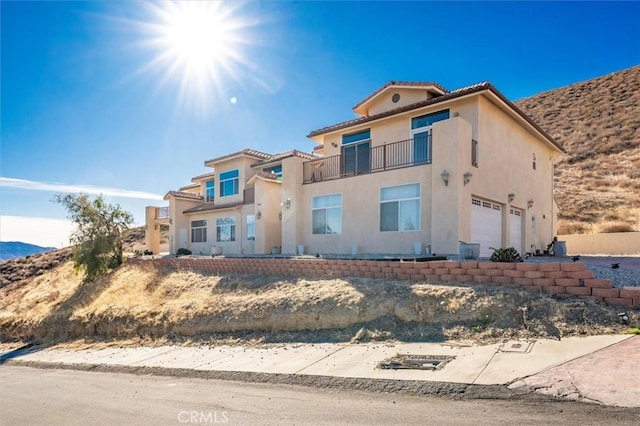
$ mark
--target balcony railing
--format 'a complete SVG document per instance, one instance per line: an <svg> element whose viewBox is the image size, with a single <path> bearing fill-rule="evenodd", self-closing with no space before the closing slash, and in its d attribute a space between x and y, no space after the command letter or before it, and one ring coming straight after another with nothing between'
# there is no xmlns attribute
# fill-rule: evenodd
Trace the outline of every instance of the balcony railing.
<svg viewBox="0 0 640 426"><path fill-rule="evenodd" d="M309 183L337 179L355 175L372 173L412 166L431 164L431 135L390 143L366 149L361 149L329 157L325 157L303 163L303 183Z"/></svg>
<svg viewBox="0 0 640 426"><path fill-rule="evenodd" d="M169 207L158 207L156 210L156 219L165 219L169 218Z"/></svg>

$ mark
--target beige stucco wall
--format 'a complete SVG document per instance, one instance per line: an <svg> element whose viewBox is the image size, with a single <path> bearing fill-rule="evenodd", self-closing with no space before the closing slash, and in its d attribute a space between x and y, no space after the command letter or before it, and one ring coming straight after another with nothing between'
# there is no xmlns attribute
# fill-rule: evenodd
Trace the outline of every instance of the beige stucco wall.
<svg viewBox="0 0 640 426"><path fill-rule="evenodd" d="M304 244L304 236L303 225L301 220L304 215L310 214L304 203L302 196L304 188L302 184L303 178L303 165L306 160L299 157L291 157L283 159L283 164L282 200L291 199L291 209L282 208L282 252L289 254L297 254L297 245Z"/></svg>
<svg viewBox="0 0 640 426"><path fill-rule="evenodd" d="M509 205L523 211L523 246L520 250L531 251L531 243L539 249L550 243L554 235L555 217L553 193L553 157L559 154L550 148L536 135L528 131L512 118L508 116L493 103L484 97L479 97L478 143L479 157L478 167L472 170L474 177L471 183L472 194L503 205L503 245L507 244L510 236L507 224ZM512 192L515 196L513 202L509 204L508 196ZM534 201L532 208L528 208L527 203L529 199ZM536 157L536 170L533 169L533 157L534 153Z"/></svg>
<svg viewBox="0 0 640 426"><path fill-rule="evenodd" d="M420 89L412 88L414 89L402 88L394 88L390 90L388 88L384 93L371 102L368 107L368 115L374 115L386 111L429 99L434 96L425 89ZM396 93L400 95L399 101L395 104L392 100L392 96Z"/></svg>
<svg viewBox="0 0 640 426"><path fill-rule="evenodd" d="M282 197L282 184L279 182L270 181L262 179L256 179L254 184L255 190L255 211L256 215L260 214L260 218L256 217L255 227L256 231L255 254L270 254L273 246L281 247L282 243L281 222L280 216Z"/></svg>
<svg viewBox="0 0 640 426"><path fill-rule="evenodd" d="M640 232L630 232L628 233L585 234L567 235L558 235L558 241L566 241L567 255L609 255L613 256L628 255L640 255Z"/></svg>
<svg viewBox="0 0 640 426"><path fill-rule="evenodd" d="M183 211L196 206L202 203L202 201L196 200L188 200L171 197L169 201L169 216L171 220L169 227L169 250L171 254L175 253L178 248L189 248L190 232L190 220L188 216L183 215ZM186 229L186 237L183 239L180 238L180 229Z"/></svg>
<svg viewBox="0 0 640 426"><path fill-rule="evenodd" d="M251 164L255 163L257 160L253 158L241 157L236 157L228 160L224 160L215 164L216 176L215 203L219 205L235 203L243 201L243 191L246 187L246 183L256 172L251 168ZM220 196L220 182L219 177L222 173L233 170L238 169L239 173L239 189L238 194L224 197Z"/></svg>

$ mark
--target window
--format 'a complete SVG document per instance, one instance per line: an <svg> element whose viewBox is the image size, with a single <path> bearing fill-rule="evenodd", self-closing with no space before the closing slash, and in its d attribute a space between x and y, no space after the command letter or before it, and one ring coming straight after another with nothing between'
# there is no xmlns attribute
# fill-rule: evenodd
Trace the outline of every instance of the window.
<svg viewBox="0 0 640 426"><path fill-rule="evenodd" d="M343 162L342 166L344 174L351 174L368 173L370 170L370 148L371 138L369 129L355 133L342 135L342 154Z"/></svg>
<svg viewBox="0 0 640 426"><path fill-rule="evenodd" d="M220 183L220 197L230 196L238 194L239 190L239 172L237 169L230 171L224 172L219 175Z"/></svg>
<svg viewBox="0 0 640 426"><path fill-rule="evenodd" d="M312 218L313 234L341 234L342 228L341 218L342 214L342 198L341 194L332 194L329 195L313 197L312 204Z"/></svg>
<svg viewBox="0 0 640 426"><path fill-rule="evenodd" d="M235 218L231 217L225 217L221 218L216 218L216 242L231 242L235 241Z"/></svg>
<svg viewBox="0 0 640 426"><path fill-rule="evenodd" d="M412 118L411 128L416 129L430 126L434 123L438 121L445 120L450 118L448 109L440 111L434 113L428 114L421 116Z"/></svg>
<svg viewBox="0 0 640 426"><path fill-rule="evenodd" d="M414 231L420 229L420 185L416 183L412 184L381 188L380 193L380 231Z"/></svg>
<svg viewBox="0 0 640 426"><path fill-rule="evenodd" d="M277 176L277 180L281 182L282 180L282 165L277 165L279 166L269 167L262 170L266 173L271 173L276 175Z"/></svg>
<svg viewBox="0 0 640 426"><path fill-rule="evenodd" d="M472 166L477 167L478 167L478 141L473 139L472 138L471 151L471 162Z"/></svg>
<svg viewBox="0 0 640 426"><path fill-rule="evenodd" d="M195 221L191 221L191 243L203 243L207 242L207 220L197 220Z"/></svg>
<svg viewBox="0 0 640 426"><path fill-rule="evenodd" d="M251 241L255 241L255 215L247 215L246 219L246 223L247 227L246 230L247 240Z"/></svg>
<svg viewBox="0 0 640 426"><path fill-rule="evenodd" d="M215 186L215 182L216 181L212 180L206 182L205 197L205 201L208 202L213 202L214 200Z"/></svg>
<svg viewBox="0 0 640 426"><path fill-rule="evenodd" d="M413 164L424 164L431 163L432 159L432 124L438 121L449 119L449 109L417 117L411 118L411 134L413 141Z"/></svg>

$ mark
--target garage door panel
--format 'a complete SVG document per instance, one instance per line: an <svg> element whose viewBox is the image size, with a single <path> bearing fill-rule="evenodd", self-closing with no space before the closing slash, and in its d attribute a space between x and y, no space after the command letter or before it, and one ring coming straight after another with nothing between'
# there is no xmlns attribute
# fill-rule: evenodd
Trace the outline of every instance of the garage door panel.
<svg viewBox="0 0 640 426"><path fill-rule="evenodd" d="M502 209L499 204L479 199L472 199L471 224L471 242L480 244L480 257L490 257L493 252L489 247L498 248L502 247Z"/></svg>

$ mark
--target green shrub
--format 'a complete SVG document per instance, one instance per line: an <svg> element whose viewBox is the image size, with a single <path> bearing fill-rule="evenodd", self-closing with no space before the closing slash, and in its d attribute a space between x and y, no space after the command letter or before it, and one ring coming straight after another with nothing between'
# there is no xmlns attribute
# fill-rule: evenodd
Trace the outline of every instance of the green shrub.
<svg viewBox="0 0 640 426"><path fill-rule="evenodd" d="M505 248L493 249L494 251L490 259L493 262L516 262L523 261L517 250L513 247L508 247L510 248Z"/></svg>
<svg viewBox="0 0 640 426"><path fill-rule="evenodd" d="M192 251L186 248L180 248L176 250L176 255L179 256L191 255L192 253Z"/></svg>

